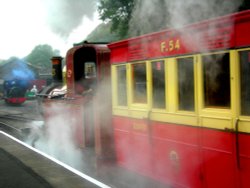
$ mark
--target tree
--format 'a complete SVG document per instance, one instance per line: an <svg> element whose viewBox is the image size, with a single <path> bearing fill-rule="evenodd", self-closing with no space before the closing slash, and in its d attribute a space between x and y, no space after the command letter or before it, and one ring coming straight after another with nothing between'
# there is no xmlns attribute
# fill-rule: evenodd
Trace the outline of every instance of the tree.
<svg viewBox="0 0 250 188"><path fill-rule="evenodd" d="M24 59L31 64L40 68L41 72L46 73L51 73L52 65L51 66L51 61L50 59L54 56L59 54L59 51L57 50L53 50L51 46L47 44L43 44L45 45L37 45L28 56L27 55Z"/></svg>
<svg viewBox="0 0 250 188"><path fill-rule="evenodd" d="M128 33L129 23L133 9L135 1L133 0L100 0L100 4L98 6L98 10L100 17L100 19L107 23L107 22L111 22L111 32L115 32L117 33L119 37L124 38L126 37Z"/></svg>

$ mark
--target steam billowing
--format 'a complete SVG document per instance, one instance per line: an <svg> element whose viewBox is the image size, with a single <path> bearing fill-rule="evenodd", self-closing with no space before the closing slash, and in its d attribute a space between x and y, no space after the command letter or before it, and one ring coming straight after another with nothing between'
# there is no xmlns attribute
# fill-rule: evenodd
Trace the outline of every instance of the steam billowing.
<svg viewBox="0 0 250 188"><path fill-rule="evenodd" d="M151 1L135 0L135 5L130 22L129 36L134 36L156 31L170 27L180 27L189 23L215 17L234 12L237 10L242 3L242 0L233 0L229 1L219 0L209 0L211 1L203 0L180 0L176 1L168 0L155 0ZM53 32L65 38L67 38L74 29L81 25L84 17L93 18L94 12L96 12L98 0L79 0L75 1L67 0L46 0L43 1L46 11L47 21L48 25Z"/></svg>
<svg viewBox="0 0 250 188"><path fill-rule="evenodd" d="M222 1L214 0L178 0L174 1L170 0L156 0L150 1L136 0L136 3L131 21L130 22L130 32L129 32L131 36L135 35L139 35L155 31L158 31L164 28L177 28L190 23L219 16L231 13L236 11L242 3L242 0L236 0L228 1L220 0Z"/></svg>
<svg viewBox="0 0 250 188"><path fill-rule="evenodd" d="M90 0L92 1L86 0L52 0L54 1L49 0L45 0L44 3L46 9L47 17L47 22L50 28L54 33L58 34L63 37L67 38L74 29L81 24L82 21L85 16L91 19L93 15L96 10L96 6L97 0Z"/></svg>
<svg viewBox="0 0 250 188"><path fill-rule="evenodd" d="M220 16L234 12L238 9L242 2L242 0L225 1L211 0L210 1L204 0L189 0L188 2L184 0L181 0L177 1L169 1L168 4L168 10L170 17L170 23L172 27L176 27L188 24L189 23L198 21L211 18Z"/></svg>
<svg viewBox="0 0 250 188"><path fill-rule="evenodd" d="M7 63L12 63L12 67L9 74L5 74L4 76L4 80L11 80L16 79L27 80L31 80L35 79L35 74L31 68L27 65L25 61L18 59L14 59L16 60L11 60ZM6 70L6 72L8 71L10 70Z"/></svg>
<svg viewBox="0 0 250 188"><path fill-rule="evenodd" d="M75 129L74 125L77 117L71 117L70 115L64 107L64 104L54 103L56 104L51 105L49 109L46 109L48 114L53 114L53 116L47 117L46 125L44 125L42 121L40 122L33 122L32 127L32 131L26 141L27 143L48 154L69 165L75 168L80 168L82 164L82 158L81 149L76 146L75 142L74 133Z"/></svg>
<svg viewBox="0 0 250 188"><path fill-rule="evenodd" d="M131 36L136 36L147 33L155 31L158 31L168 26L167 21L168 21L167 12L167 8L165 2L166 0L142 1L144 0L135 0L136 2L132 16L131 21L130 19L129 34Z"/></svg>

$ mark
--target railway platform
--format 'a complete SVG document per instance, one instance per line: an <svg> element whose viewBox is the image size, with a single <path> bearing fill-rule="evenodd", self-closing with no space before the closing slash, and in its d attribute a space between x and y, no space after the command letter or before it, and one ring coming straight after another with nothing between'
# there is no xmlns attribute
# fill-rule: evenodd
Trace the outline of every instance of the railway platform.
<svg viewBox="0 0 250 188"><path fill-rule="evenodd" d="M91 188L104 187L108 188L109 186L102 183L78 171L73 169L57 160L39 151L7 134L0 130L0 187L17 188L15 187L24 188L58 188L82 188Z"/></svg>
<svg viewBox="0 0 250 188"><path fill-rule="evenodd" d="M119 167L113 163L107 163L97 164L94 154L94 151L88 150L83 150L83 161L85 165L80 169L76 169L42 152L6 133L0 130L0 187L17 188L15 187L24 188L53 188L91 188L102 187L106 188L110 187L115 188L169 188L168 186L128 170Z"/></svg>

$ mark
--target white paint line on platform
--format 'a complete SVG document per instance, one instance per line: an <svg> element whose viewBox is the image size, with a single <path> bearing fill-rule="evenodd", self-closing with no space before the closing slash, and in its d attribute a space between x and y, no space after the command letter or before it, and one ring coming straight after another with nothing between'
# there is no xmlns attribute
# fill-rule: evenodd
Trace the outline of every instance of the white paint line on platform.
<svg viewBox="0 0 250 188"><path fill-rule="evenodd" d="M25 143L10 135L2 131L0 131L0 133L15 141L20 144L41 155L47 158L61 166L62 166L75 174L79 176L96 185L102 188L111 188L111 187L89 176L79 171L64 163L56 159L45 153L40 151Z"/></svg>

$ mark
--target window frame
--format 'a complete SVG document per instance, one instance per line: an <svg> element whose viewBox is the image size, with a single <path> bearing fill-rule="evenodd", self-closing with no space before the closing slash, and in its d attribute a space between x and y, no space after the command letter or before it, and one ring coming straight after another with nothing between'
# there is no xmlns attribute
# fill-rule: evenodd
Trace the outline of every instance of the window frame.
<svg viewBox="0 0 250 188"><path fill-rule="evenodd" d="M196 71L197 73L196 62L195 64L196 60L196 56L195 55L191 55L189 56L184 56L176 57L175 61L176 63L176 97L177 101L176 106L176 111L181 113L181 112L185 113L189 113L192 114L196 113L197 109L196 106L197 93L196 95L197 91L196 80L197 80ZM184 59L187 58L193 58L193 79L194 83L193 84L194 88L192 89L194 89L193 94L194 92L193 100L194 104L192 105L194 105L194 109L192 110L181 110L180 107L179 90L179 86L178 69L178 61L176 60L180 59Z"/></svg>
<svg viewBox="0 0 250 188"><path fill-rule="evenodd" d="M175 74L171 77L175 79L174 80L170 82L173 82L174 86L172 86L173 92L172 92L174 96L172 97L174 101L174 104L171 110L173 112L179 115L183 114L190 116L195 116L197 115L198 105L198 97L197 93L198 89L197 82L197 71L198 73L197 64L197 54L194 54L190 55L186 55L182 56L174 57L172 61L173 61L174 65L174 70L171 70L175 72L173 73ZM178 63L177 59L180 59L189 58L192 57L193 59L193 73L194 79L193 77L194 83L194 110L190 111L188 110L183 110L179 109L179 93L178 74ZM168 74L174 74L172 73L170 73Z"/></svg>
<svg viewBox="0 0 250 188"><path fill-rule="evenodd" d="M118 112L118 114L125 115L125 116L127 115L126 111L128 108L128 90L128 65L124 63L122 64L116 64L111 66L111 74L112 80L111 78L112 86L112 100L113 112L116 109ZM118 71L117 73L118 69L117 68L123 66L125 66L126 70L126 83L127 101L127 105L123 106L124 105L118 105Z"/></svg>
<svg viewBox="0 0 250 188"><path fill-rule="evenodd" d="M130 62L128 65L129 69L128 74L128 84L129 82L128 88L129 92L128 99L129 106L130 108L139 109L137 108L142 109L148 111L150 108L150 101L151 97L150 90L151 92L151 87L149 83L149 79L150 81L151 79L150 73L151 74L150 70L150 66L149 61L137 61L135 62ZM135 102L134 100L134 96L133 77L133 70L132 66L136 64L143 64L141 63L145 63L145 65L146 71L145 69L146 77L146 102L144 103Z"/></svg>
<svg viewBox="0 0 250 188"><path fill-rule="evenodd" d="M236 72L238 69L236 68L235 53L233 50L226 50L222 51L219 51L200 54L198 54L198 88L199 86L198 93L198 97L199 95L198 102L199 106L198 108L200 119L199 117L200 125L203 126L218 129L234 129L234 125L233 120L235 116L236 103L236 95L237 95L235 90L236 86L235 78ZM205 55L220 54L224 54L226 53L230 54L229 55L229 59L230 85L230 104L231 102L230 108L219 108L205 107L204 84L204 77L202 60L202 56Z"/></svg>
<svg viewBox="0 0 250 188"><path fill-rule="evenodd" d="M245 132L250 133L250 116L242 115L241 112L241 81L240 62L240 52L245 51L250 51L250 48L242 48L244 49L239 49L235 51L235 60L237 64L237 65L235 68L236 73L236 77L235 82L236 82L235 87L236 88L235 90L239 92L236 92L236 115L235 119L239 120L238 121L238 127L240 132Z"/></svg>
<svg viewBox="0 0 250 188"><path fill-rule="evenodd" d="M155 59L150 61L150 72L151 70L150 79L150 88L151 88L150 92L151 98L150 97L150 102L152 109L152 111L157 112L157 111L162 112L167 112L168 110L168 68L167 59ZM154 90L153 85L153 63L158 62L158 61L162 61L164 66L164 77L165 83L164 81L165 87L165 108L154 108L153 103L153 88Z"/></svg>
<svg viewBox="0 0 250 188"><path fill-rule="evenodd" d="M239 91L238 89L239 93L239 115L242 117L249 117L250 119L250 114L248 115L243 115L242 112L241 102L242 104L241 98L242 100L241 95L241 66L240 57L241 59L240 55L240 51L241 52L249 51L250 54L250 48L245 48L247 49L242 49L237 51L238 59L238 66L239 78L238 85Z"/></svg>

